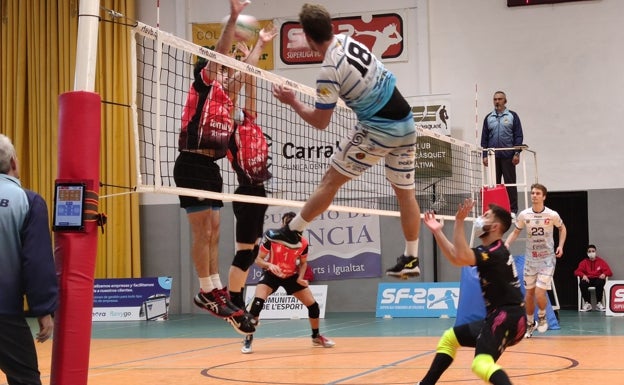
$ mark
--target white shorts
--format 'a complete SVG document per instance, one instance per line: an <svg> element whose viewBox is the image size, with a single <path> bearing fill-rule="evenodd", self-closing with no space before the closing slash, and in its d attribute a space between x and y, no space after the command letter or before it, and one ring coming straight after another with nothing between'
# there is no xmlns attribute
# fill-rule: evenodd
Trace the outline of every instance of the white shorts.
<svg viewBox="0 0 624 385"><path fill-rule="evenodd" d="M385 167L386 179L395 186L402 189L411 189L415 188L414 174L415 170L415 146L417 138L415 131L404 136L398 137L392 136L373 127L359 123L350 130L347 136L341 140L337 152L332 155L331 162L333 167L342 174L352 179L359 177L362 173L378 163L381 158L385 158Z"/></svg>
<svg viewBox="0 0 624 385"><path fill-rule="evenodd" d="M552 281L556 264L556 258L554 257L539 258L527 257L525 258L524 273L524 279L525 289L532 289L536 287L546 290L551 290Z"/></svg>

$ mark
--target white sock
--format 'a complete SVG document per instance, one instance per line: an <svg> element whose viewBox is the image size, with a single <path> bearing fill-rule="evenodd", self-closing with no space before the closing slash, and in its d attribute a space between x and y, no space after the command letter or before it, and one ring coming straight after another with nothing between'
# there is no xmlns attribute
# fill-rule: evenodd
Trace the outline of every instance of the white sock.
<svg viewBox="0 0 624 385"><path fill-rule="evenodd" d="M217 289L221 289L223 288L223 284L221 282L219 274L214 274L209 277L211 281L213 286Z"/></svg>
<svg viewBox="0 0 624 385"><path fill-rule="evenodd" d="M288 225L290 229L296 231L303 232L305 228L309 225L309 222L305 221L301 216L300 214L297 214L291 221Z"/></svg>
<svg viewBox="0 0 624 385"><path fill-rule="evenodd" d="M199 281L200 287L202 291L207 293L212 291L215 288L210 277L199 277Z"/></svg>
<svg viewBox="0 0 624 385"><path fill-rule="evenodd" d="M534 315L527 315L527 323L529 324L533 324L534 322Z"/></svg>
<svg viewBox="0 0 624 385"><path fill-rule="evenodd" d="M418 239L414 241L406 241L406 244L404 254L406 256L410 256L417 257L418 255Z"/></svg>

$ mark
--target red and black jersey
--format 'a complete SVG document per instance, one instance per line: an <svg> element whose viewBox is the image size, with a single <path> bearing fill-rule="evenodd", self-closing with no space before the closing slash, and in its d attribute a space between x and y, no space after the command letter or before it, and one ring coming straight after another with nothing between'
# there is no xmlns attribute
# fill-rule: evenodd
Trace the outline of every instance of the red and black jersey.
<svg viewBox="0 0 624 385"><path fill-rule="evenodd" d="M263 251L267 253L269 263L279 266L285 277L289 277L295 274L298 274L299 265L306 262L308 253L308 242L306 238L301 237L301 247L297 249L293 249L278 243L271 241L265 237L264 241L260 247Z"/></svg>

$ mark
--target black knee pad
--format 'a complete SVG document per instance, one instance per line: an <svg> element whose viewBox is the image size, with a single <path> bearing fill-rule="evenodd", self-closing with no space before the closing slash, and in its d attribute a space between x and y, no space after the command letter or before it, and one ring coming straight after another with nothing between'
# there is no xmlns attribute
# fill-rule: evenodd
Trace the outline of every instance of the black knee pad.
<svg viewBox="0 0 624 385"><path fill-rule="evenodd" d="M255 317L258 317L263 308L263 306L265 302L265 300L257 297L256 296L252 302L249 312Z"/></svg>
<svg viewBox="0 0 624 385"><path fill-rule="evenodd" d="M315 301L312 305L308 306L308 314L309 318L314 319L315 319L319 318L320 314L320 309L318 303Z"/></svg>
<svg viewBox="0 0 624 385"><path fill-rule="evenodd" d="M232 265L238 267L243 271L247 271L250 266L254 263L256 255L253 250L249 249L245 250L241 250L237 251L232 262Z"/></svg>

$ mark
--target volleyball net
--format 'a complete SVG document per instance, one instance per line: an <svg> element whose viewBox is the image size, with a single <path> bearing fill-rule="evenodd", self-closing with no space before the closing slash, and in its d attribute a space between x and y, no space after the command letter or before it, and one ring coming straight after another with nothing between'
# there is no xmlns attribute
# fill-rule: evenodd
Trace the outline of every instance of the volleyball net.
<svg viewBox="0 0 624 385"><path fill-rule="evenodd" d="M137 162L137 191L193 196L228 201L240 201L282 206L301 207L320 182L339 141L356 122L356 115L342 103L337 106L327 130L317 130L301 119L290 106L284 105L272 96L272 84L284 84L296 91L300 100L310 105L314 104L316 91L312 88L205 48L145 24L139 23L132 31L133 45L133 61L135 129ZM173 177L174 162L177 156L182 113L193 79L193 68L198 57L219 63L221 68L239 72L255 77L257 122L264 132L269 148L269 169L273 177L265 182L267 198L233 194L238 184L236 174L226 157L218 161L223 177L223 192L219 193L176 187ZM483 184L482 153L480 149L465 142L426 130L418 130L416 170L414 174L417 198L422 210L433 209L440 215L453 216L459 203L467 196L479 200L479 192ZM392 187L386 179L383 162L341 187L329 209L334 210L378 215L399 216L398 207ZM237 105L244 106L247 96L245 91L238 96Z"/></svg>

